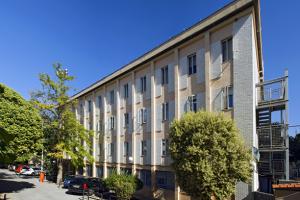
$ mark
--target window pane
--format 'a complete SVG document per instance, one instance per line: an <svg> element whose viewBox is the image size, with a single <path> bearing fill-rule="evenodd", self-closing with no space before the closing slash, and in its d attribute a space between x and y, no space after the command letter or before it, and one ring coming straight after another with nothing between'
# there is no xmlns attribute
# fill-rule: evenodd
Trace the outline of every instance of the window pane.
<svg viewBox="0 0 300 200"><path fill-rule="evenodd" d="M223 62L227 61L227 48L226 41L223 41L222 44L222 60Z"/></svg>
<svg viewBox="0 0 300 200"><path fill-rule="evenodd" d="M232 39L231 37L228 41L228 59L231 60L233 59L233 52L232 43Z"/></svg>

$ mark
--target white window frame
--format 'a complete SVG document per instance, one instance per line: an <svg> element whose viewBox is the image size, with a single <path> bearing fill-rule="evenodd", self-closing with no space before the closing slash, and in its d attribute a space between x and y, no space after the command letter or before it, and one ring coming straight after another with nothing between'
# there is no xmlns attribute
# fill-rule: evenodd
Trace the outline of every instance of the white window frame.
<svg viewBox="0 0 300 200"><path fill-rule="evenodd" d="M189 75L192 75L197 73L197 60L196 53L192 53L194 54L189 54L191 55L187 56L188 72Z"/></svg>
<svg viewBox="0 0 300 200"><path fill-rule="evenodd" d="M227 38L223 40L222 40L221 44L222 52L222 63L224 63L229 62L233 60L233 49L232 45L233 45L232 41L232 37L228 37L230 38Z"/></svg>
<svg viewBox="0 0 300 200"><path fill-rule="evenodd" d="M188 96L188 108L190 112L197 112L197 108L198 110L197 105L197 95L190 95L192 96Z"/></svg>
<svg viewBox="0 0 300 200"><path fill-rule="evenodd" d="M163 103L162 104L162 121L168 121L169 119L169 103L167 102Z"/></svg>
<svg viewBox="0 0 300 200"><path fill-rule="evenodd" d="M233 88L233 87L234 86L230 85L223 88L223 110L228 110L233 109L234 105L233 102L234 104ZM232 107L230 104L230 98L232 98Z"/></svg>
<svg viewBox="0 0 300 200"><path fill-rule="evenodd" d="M147 110L146 108L141 108L139 111L139 120L140 124L146 124L147 122L147 113L148 115Z"/></svg>
<svg viewBox="0 0 300 200"><path fill-rule="evenodd" d="M113 130L115 129L115 118L116 117L112 116L110 118L110 129Z"/></svg>

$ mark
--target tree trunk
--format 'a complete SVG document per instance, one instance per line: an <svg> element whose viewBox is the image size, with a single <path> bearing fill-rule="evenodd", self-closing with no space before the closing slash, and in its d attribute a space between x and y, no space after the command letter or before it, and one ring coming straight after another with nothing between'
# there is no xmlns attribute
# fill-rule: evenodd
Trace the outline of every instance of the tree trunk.
<svg viewBox="0 0 300 200"><path fill-rule="evenodd" d="M61 159L58 159L57 163L58 167L57 178L57 184L60 185L62 183L63 179L63 164Z"/></svg>

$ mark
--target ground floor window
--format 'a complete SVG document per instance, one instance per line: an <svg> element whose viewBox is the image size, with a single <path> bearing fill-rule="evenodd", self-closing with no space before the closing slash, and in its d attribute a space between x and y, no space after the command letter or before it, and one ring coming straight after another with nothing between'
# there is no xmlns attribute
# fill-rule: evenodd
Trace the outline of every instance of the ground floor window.
<svg viewBox="0 0 300 200"><path fill-rule="evenodd" d="M120 170L124 173L128 174L132 174L132 169L130 168L120 168Z"/></svg>
<svg viewBox="0 0 300 200"><path fill-rule="evenodd" d="M107 167L107 176L111 175L113 172L114 171L116 171L115 167Z"/></svg>
<svg viewBox="0 0 300 200"><path fill-rule="evenodd" d="M137 170L137 174L139 179L143 182L144 186L152 187L151 186L151 171L149 170Z"/></svg>
<svg viewBox="0 0 300 200"><path fill-rule="evenodd" d="M163 171L157 171L156 174L156 186L159 188L171 190L175 190L175 174L173 172Z"/></svg>
<svg viewBox="0 0 300 200"><path fill-rule="evenodd" d="M88 176L92 176L92 166L90 165L86 165L86 175Z"/></svg>
<svg viewBox="0 0 300 200"><path fill-rule="evenodd" d="M97 172L96 176L102 178L103 176L103 166L97 166L96 169L96 174Z"/></svg>

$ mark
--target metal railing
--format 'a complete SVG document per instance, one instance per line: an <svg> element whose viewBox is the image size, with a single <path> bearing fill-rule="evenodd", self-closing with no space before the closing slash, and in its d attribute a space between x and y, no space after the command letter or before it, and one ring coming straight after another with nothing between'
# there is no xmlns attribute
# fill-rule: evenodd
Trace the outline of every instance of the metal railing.
<svg viewBox="0 0 300 200"><path fill-rule="evenodd" d="M277 125L275 125L265 126L257 128L258 140L259 148L282 148L286 146L287 129L287 125L281 124Z"/></svg>
<svg viewBox="0 0 300 200"><path fill-rule="evenodd" d="M258 103L267 103L275 101L284 100L286 100L287 99L286 94L286 89L287 83L286 85L287 76L280 78L274 80L268 81L263 82L256 85L256 89L258 101Z"/></svg>

